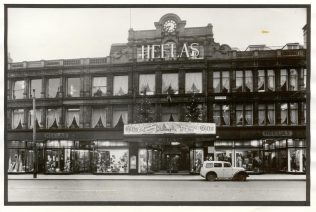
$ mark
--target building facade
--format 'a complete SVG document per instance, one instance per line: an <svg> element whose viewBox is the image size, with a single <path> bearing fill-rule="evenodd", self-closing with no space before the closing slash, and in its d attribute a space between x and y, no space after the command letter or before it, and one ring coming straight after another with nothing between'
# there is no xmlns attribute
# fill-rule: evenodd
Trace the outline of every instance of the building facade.
<svg viewBox="0 0 316 212"><path fill-rule="evenodd" d="M186 28L186 22L174 14L166 14L159 21L154 23L156 29L136 31L130 28L127 44L112 44L109 57L9 63L7 73L7 129L8 173L32 173L36 164L38 173L55 174L71 174L82 173L107 174L198 173L203 160L221 160L230 161L235 167L243 167L250 173L306 173L307 135L307 87L308 77L306 49L298 45L291 44L285 48L273 50L258 46L252 46L245 51L234 51L229 45L216 43L213 37L213 26ZM216 123L216 134L160 134L152 135L140 134L131 136L124 134L124 125L136 123L155 123L157 122L174 123L183 122ZM33 117L36 117L36 149L33 142ZM32 99L35 95L37 111L33 114Z"/></svg>

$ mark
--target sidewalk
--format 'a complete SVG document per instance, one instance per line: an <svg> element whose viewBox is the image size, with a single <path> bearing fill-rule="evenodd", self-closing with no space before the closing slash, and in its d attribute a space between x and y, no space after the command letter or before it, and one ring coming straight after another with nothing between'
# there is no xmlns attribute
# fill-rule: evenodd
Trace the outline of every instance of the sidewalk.
<svg viewBox="0 0 316 212"><path fill-rule="evenodd" d="M199 181L205 179L198 175L97 175L89 174L83 175L79 174L69 175L50 175L38 174L36 179L34 179L32 174L22 174L20 175L8 175L8 180L67 180L161 180L190 181ZM306 175L302 175L280 174L263 174L261 175L249 175L248 180L256 180L260 181L267 180L275 180L279 181L284 180L306 180Z"/></svg>

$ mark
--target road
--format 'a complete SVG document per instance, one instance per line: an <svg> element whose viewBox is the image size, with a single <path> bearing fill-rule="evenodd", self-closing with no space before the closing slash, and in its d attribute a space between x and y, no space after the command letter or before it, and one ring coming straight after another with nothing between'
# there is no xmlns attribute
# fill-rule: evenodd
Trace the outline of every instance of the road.
<svg viewBox="0 0 316 212"><path fill-rule="evenodd" d="M199 181L145 180L8 180L8 198L9 202L37 201L42 201L46 202L53 201L100 201L104 202L115 201L306 201L306 181L248 181L244 182L224 181L207 182L203 180Z"/></svg>

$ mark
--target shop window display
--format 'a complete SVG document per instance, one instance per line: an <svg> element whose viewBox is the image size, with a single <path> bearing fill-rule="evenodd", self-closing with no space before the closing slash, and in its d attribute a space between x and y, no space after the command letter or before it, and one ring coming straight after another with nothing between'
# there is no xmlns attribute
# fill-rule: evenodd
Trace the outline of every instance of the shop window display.
<svg viewBox="0 0 316 212"><path fill-rule="evenodd" d="M72 172L72 163L71 161L72 157L71 153L71 149L47 149L46 152L46 172L49 173L68 173Z"/></svg>
<svg viewBox="0 0 316 212"><path fill-rule="evenodd" d="M204 160L204 153L203 149L191 149L190 152L190 167L191 173L200 173L200 170L203 164Z"/></svg>
<svg viewBox="0 0 316 212"><path fill-rule="evenodd" d="M128 149L99 149L94 152L95 172L98 173L128 173L129 171L129 154Z"/></svg>
<svg viewBox="0 0 316 212"><path fill-rule="evenodd" d="M73 157L74 164L73 166L74 172L80 173L83 172L90 172L91 163L90 159L92 155L92 151L86 150L74 150L73 153L74 159Z"/></svg>
<svg viewBox="0 0 316 212"><path fill-rule="evenodd" d="M288 172L306 172L306 150L302 148L291 148L289 149L288 150L288 156L289 160L288 161Z"/></svg>
<svg viewBox="0 0 316 212"><path fill-rule="evenodd" d="M152 172L152 150L143 149L139 149L138 158L138 172L141 173L148 173Z"/></svg>
<svg viewBox="0 0 316 212"><path fill-rule="evenodd" d="M9 149L8 171L10 173L19 173L32 172L33 170L33 156L34 158L33 150L23 149Z"/></svg>

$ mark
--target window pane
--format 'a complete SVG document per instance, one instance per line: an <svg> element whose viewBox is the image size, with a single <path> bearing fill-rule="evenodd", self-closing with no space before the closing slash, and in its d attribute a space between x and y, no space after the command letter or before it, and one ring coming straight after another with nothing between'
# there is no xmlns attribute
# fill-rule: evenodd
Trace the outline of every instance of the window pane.
<svg viewBox="0 0 316 212"><path fill-rule="evenodd" d="M36 120L37 122L40 127L42 126L41 124L42 114L41 110L37 109L36 112L35 117L36 115ZM29 112L29 116L28 121L29 121L28 125L29 129L32 129L33 127L33 110L30 110Z"/></svg>
<svg viewBox="0 0 316 212"><path fill-rule="evenodd" d="M274 104L269 104L268 107L268 119L267 121L268 125L274 125L275 123L275 108Z"/></svg>
<svg viewBox="0 0 316 212"><path fill-rule="evenodd" d="M34 79L36 80L31 80L30 93L30 97L34 95L33 90L35 90L35 98L41 98L42 86L42 80L40 79Z"/></svg>
<svg viewBox="0 0 316 212"><path fill-rule="evenodd" d="M58 78L54 78L56 79L49 79L48 82L48 97L50 98L54 98L58 97L58 92L60 92L60 79Z"/></svg>
<svg viewBox="0 0 316 212"><path fill-rule="evenodd" d="M173 73L171 74L162 74L162 94L168 94L166 93L173 94L178 94L178 75L177 73Z"/></svg>
<svg viewBox="0 0 316 212"><path fill-rule="evenodd" d="M229 105L223 105L222 108L222 115L223 119L221 121L223 125L229 126L230 124L230 109Z"/></svg>
<svg viewBox="0 0 316 212"><path fill-rule="evenodd" d="M265 71L263 70L258 70L258 91L261 92L265 91Z"/></svg>
<svg viewBox="0 0 316 212"><path fill-rule="evenodd" d="M227 71L223 71L222 74L222 92L225 93L229 92L230 90L230 81L229 72Z"/></svg>
<svg viewBox="0 0 316 212"><path fill-rule="evenodd" d="M128 123L128 111L126 110L114 110L113 113L113 120L112 124L114 124L111 126L115 127L116 127L116 126L121 118L122 118L123 123L126 124Z"/></svg>
<svg viewBox="0 0 316 212"><path fill-rule="evenodd" d="M68 86L67 91L68 97L79 97L80 95L80 78L69 78L66 80L68 80L67 84Z"/></svg>
<svg viewBox="0 0 316 212"><path fill-rule="evenodd" d="M128 149L101 149L95 151L95 165L96 169L95 172L98 173L128 173L129 171L129 153Z"/></svg>
<svg viewBox="0 0 316 212"><path fill-rule="evenodd" d="M92 95L95 96L106 96L107 92L107 77L95 77L93 78Z"/></svg>
<svg viewBox="0 0 316 212"><path fill-rule="evenodd" d="M217 124L215 125L220 126L220 122L221 118L220 113L220 105L214 104L213 105L213 121Z"/></svg>
<svg viewBox="0 0 316 212"><path fill-rule="evenodd" d="M261 104L259 105L258 106L258 124L261 125L265 125L266 121L266 117L265 112L266 112L265 109L265 105Z"/></svg>
<svg viewBox="0 0 316 212"><path fill-rule="evenodd" d="M253 108L252 105L246 105L245 108L245 117L246 123L244 124L249 125L253 125L253 110L252 112Z"/></svg>
<svg viewBox="0 0 316 212"><path fill-rule="evenodd" d="M298 123L298 104L296 103L291 103L290 106L290 116L291 124L293 125L297 125Z"/></svg>
<svg viewBox="0 0 316 212"><path fill-rule="evenodd" d="M268 70L268 90L271 91L275 91L275 77L274 70Z"/></svg>
<svg viewBox="0 0 316 212"><path fill-rule="evenodd" d="M79 117L80 109L69 109L67 110L66 119L66 126L69 128L79 128Z"/></svg>
<svg viewBox="0 0 316 212"><path fill-rule="evenodd" d="M24 109L16 109L18 110L13 110L12 128L13 129L22 129L24 121Z"/></svg>
<svg viewBox="0 0 316 212"><path fill-rule="evenodd" d="M185 93L202 93L202 73L186 73L185 82Z"/></svg>
<svg viewBox="0 0 316 212"><path fill-rule="evenodd" d="M236 125L243 125L243 105L236 105Z"/></svg>
<svg viewBox="0 0 316 212"><path fill-rule="evenodd" d="M213 89L214 93L219 93L220 91L220 72L213 72Z"/></svg>
<svg viewBox="0 0 316 212"><path fill-rule="evenodd" d="M114 95L118 96L122 95L126 95L128 92L128 76L114 76Z"/></svg>
<svg viewBox="0 0 316 212"><path fill-rule="evenodd" d="M291 69L290 72L290 90L293 91L297 91L298 89L298 77L297 70L295 69Z"/></svg>
<svg viewBox="0 0 316 212"><path fill-rule="evenodd" d="M281 103L281 124L283 125L287 125L288 123L288 108L287 103L283 103L282 105Z"/></svg>
<svg viewBox="0 0 316 212"><path fill-rule="evenodd" d="M106 108L93 108L92 113L91 127L94 128L102 128L106 127L106 112L107 112Z"/></svg>
<svg viewBox="0 0 316 212"><path fill-rule="evenodd" d="M46 127L49 128L58 128L60 122L61 114L61 109L59 108L57 109L48 109L47 112L47 117L46 115L47 122Z"/></svg>
<svg viewBox="0 0 316 212"><path fill-rule="evenodd" d="M246 92L253 92L253 78L252 71L245 71L245 86Z"/></svg>
<svg viewBox="0 0 316 212"><path fill-rule="evenodd" d="M144 95L146 92L146 95L154 95L155 93L155 74L144 74L146 75L141 74L140 76L139 74L139 94Z"/></svg>
<svg viewBox="0 0 316 212"><path fill-rule="evenodd" d="M14 82L13 95L13 99L23 99L23 97L25 86L25 81L16 81Z"/></svg>
<svg viewBox="0 0 316 212"><path fill-rule="evenodd" d="M243 90L243 72L241 71L236 71L236 91L238 92L242 92Z"/></svg>
<svg viewBox="0 0 316 212"><path fill-rule="evenodd" d="M179 121L179 111L177 107L167 106L163 106L162 108L162 112L161 121L167 122L172 121Z"/></svg>
<svg viewBox="0 0 316 212"><path fill-rule="evenodd" d="M288 87L287 84L288 86L287 81L287 76L288 78L287 74L287 70L285 69L281 69L281 75L280 79L281 91L285 91L289 90L286 88Z"/></svg>

